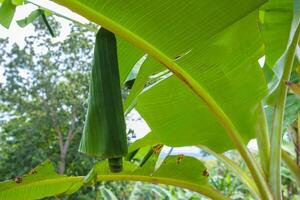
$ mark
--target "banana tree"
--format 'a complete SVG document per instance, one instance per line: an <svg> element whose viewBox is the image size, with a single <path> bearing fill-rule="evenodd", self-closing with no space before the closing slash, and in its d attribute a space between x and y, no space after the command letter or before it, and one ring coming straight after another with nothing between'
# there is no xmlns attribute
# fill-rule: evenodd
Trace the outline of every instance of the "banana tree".
<svg viewBox="0 0 300 200"><path fill-rule="evenodd" d="M129 161L125 162L123 171L115 174L110 173L106 162L98 163L86 177L63 177L52 173L32 173L19 179L6 182L0 184L0 199L16 199L20 198L33 199L48 196L74 192L84 184L92 184L97 181L114 180L128 180L175 185L196 191L213 199L229 199L209 185L206 168L201 161L188 157L168 156L160 167L156 167L157 155L160 151L157 144L175 147L188 146L196 146L213 155L235 173L248 188L256 199L282 199L281 188L281 159L288 166L298 184L300 183L300 171L299 162L283 148L282 141L283 135L287 130L285 124L291 124L297 117L297 109L289 121L285 118L286 103L297 91L297 86L290 82L293 72L298 81L297 72L299 68L300 4L298 0L272 0L268 2L264 0L244 0L237 2L228 0L202 1L192 0L188 1L168 0L137 1L77 0L53 0L117 35L120 79L123 84L129 79L137 63L147 54L147 58L140 67L129 95L124 103L124 110L127 114L134 108L139 112L151 129L151 133L129 146L129 154L147 148L152 150L141 167ZM0 11L0 23L8 28L17 6L31 1L2 0ZM240 153L249 171L243 170L222 153L234 148ZM247 146L247 142L256 137L259 153L259 162ZM55 10L40 6L41 10L58 14ZM266 60L262 68L257 61L264 56ZM35 15L24 21L25 25L36 19ZM291 107L295 104L300 103L296 99ZM288 86L293 92L288 94ZM131 154L129 160L137 154ZM300 138L298 131L295 137Z"/></svg>

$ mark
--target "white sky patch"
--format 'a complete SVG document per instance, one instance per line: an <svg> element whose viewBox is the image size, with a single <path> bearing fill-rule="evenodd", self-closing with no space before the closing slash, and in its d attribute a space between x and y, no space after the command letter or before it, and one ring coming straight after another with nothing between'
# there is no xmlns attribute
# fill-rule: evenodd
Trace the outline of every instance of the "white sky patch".
<svg viewBox="0 0 300 200"><path fill-rule="evenodd" d="M265 56L261 57L258 61L261 68L263 68L263 67L265 63Z"/></svg>
<svg viewBox="0 0 300 200"><path fill-rule="evenodd" d="M128 130L130 129L134 130L134 134L136 135L136 138L133 138L132 142L143 137L148 133L151 131L151 130L147 124L137 111L134 109L127 115L128 117L126 121L127 128Z"/></svg>
<svg viewBox="0 0 300 200"><path fill-rule="evenodd" d="M189 156L196 157L196 158L200 156L198 155L202 152L201 151L198 147L193 147L193 146L191 147L177 147L173 148L172 153L171 151L171 155L178 155L183 154Z"/></svg>
<svg viewBox="0 0 300 200"><path fill-rule="evenodd" d="M21 77L25 78L29 78L30 76L30 72L28 70L24 69L19 69L19 73Z"/></svg>
<svg viewBox="0 0 300 200"><path fill-rule="evenodd" d="M253 140L250 140L247 146L248 147L250 151L257 151L258 149L257 140L255 139L251 139Z"/></svg>

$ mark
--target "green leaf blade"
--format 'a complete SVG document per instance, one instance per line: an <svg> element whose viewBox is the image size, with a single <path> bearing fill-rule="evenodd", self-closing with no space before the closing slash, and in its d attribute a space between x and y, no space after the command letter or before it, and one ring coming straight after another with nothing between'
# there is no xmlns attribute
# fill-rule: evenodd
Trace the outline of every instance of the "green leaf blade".
<svg viewBox="0 0 300 200"><path fill-rule="evenodd" d="M4 27L8 29L10 26L12 19L13 19L16 7L11 1L12 0L4 0L2 4L1 3L0 12L0 24L4 26Z"/></svg>
<svg viewBox="0 0 300 200"><path fill-rule="evenodd" d="M17 24L21 27L23 28L24 27L28 25L38 18L40 16L41 16L42 13L40 12L43 12L39 9L32 11L28 16L23 19L17 21Z"/></svg>
<svg viewBox="0 0 300 200"><path fill-rule="evenodd" d="M178 156L169 156L157 171L154 172L155 165L156 159L153 155L146 163L142 168L138 167L130 162L124 162L124 169L121 173L113 174L109 171L109 168L107 162L97 163L94 170L98 175L97 177L98 181L114 180L115 181L121 180L142 181L146 182L166 184L178 186L193 190L205 195L211 198L216 199L228 199L210 187L207 181L207 176L203 175L203 171L207 169L200 161L194 158L190 157L185 157L180 161L178 161Z"/></svg>
<svg viewBox="0 0 300 200"><path fill-rule="evenodd" d="M83 177L68 177L56 174L52 165L48 160L42 164L31 171L28 175L24 175L23 177L19 177L14 180L2 182L0 184L0 199L12 200L25 199L38 199L51 196L62 194L66 192L68 194L72 193L78 190L83 184Z"/></svg>

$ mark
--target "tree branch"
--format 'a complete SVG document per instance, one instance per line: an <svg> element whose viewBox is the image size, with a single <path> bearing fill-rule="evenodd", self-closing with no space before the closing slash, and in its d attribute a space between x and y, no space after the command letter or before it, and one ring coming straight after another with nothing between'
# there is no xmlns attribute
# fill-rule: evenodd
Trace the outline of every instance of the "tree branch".
<svg viewBox="0 0 300 200"><path fill-rule="evenodd" d="M72 141L75 135L79 132L78 129L76 131L75 128L76 121L77 115L75 108L72 113L72 118L70 127L68 132L67 137L63 146L63 153L66 154L71 141Z"/></svg>
<svg viewBox="0 0 300 200"><path fill-rule="evenodd" d="M60 151L62 151L64 147L63 136L63 135L59 127L58 128L57 119L56 112L52 111L54 110L50 108L50 112L51 118L53 125L54 128L56 133L57 133L58 139L59 141Z"/></svg>

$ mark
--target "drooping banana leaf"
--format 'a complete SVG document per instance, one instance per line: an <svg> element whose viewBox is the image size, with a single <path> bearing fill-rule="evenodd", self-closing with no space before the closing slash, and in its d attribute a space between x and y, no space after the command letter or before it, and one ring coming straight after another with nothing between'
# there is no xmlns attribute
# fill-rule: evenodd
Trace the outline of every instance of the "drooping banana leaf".
<svg viewBox="0 0 300 200"><path fill-rule="evenodd" d="M164 162L158 170L154 172L155 165L157 157L153 156L146 162L146 164L141 168L129 162L124 162L124 170L120 173L111 173L107 162L97 163L89 175L88 179L93 180L97 177L98 181L114 180L115 181L125 180L140 181L155 183L167 184L174 185L187 188L205 195L213 199L226 199L226 198L214 190L208 183L208 179L206 175L203 175L203 173L206 169L204 165L198 160L194 158L186 156L182 159L178 159L180 156L169 156Z"/></svg>
<svg viewBox="0 0 300 200"><path fill-rule="evenodd" d="M0 10L0 24L6 28L9 28L10 25L15 13L16 5L11 2L13 1L9 0L5 0L1 3Z"/></svg>
<svg viewBox="0 0 300 200"><path fill-rule="evenodd" d="M29 172L29 173L21 177L17 177L13 180L2 182L0 182L0 199L11 200L25 199L28 200L39 199L56 195L61 196L75 192L85 184L89 184L93 181L120 181L124 180L141 181L154 183L167 184L183 187L196 191L213 199L220 199L224 200L228 199L210 186L209 187L207 175L202 174L207 169L199 160L187 156L183 158L176 156L169 156L164 162L158 170L154 172L154 169L157 155L153 155L142 168L130 162L124 161L124 170L120 173L111 173L109 169L108 162L104 161L96 164L91 171L86 177L81 176L75 177L69 177L56 174L52 165L49 161L43 163Z"/></svg>
<svg viewBox="0 0 300 200"><path fill-rule="evenodd" d="M297 40L299 34L300 18L300 5L299 1L289 0L284 1L278 0L272 0L261 8L260 13L260 26L262 33L265 45L266 66L272 69L274 73L274 77L269 83L269 92L270 94L266 102L273 105L276 98L278 97L279 87L283 82L289 80L283 80L284 72L285 70L286 72L289 67L291 72L295 56L297 64L298 59L295 53L297 50L298 41ZM284 79L289 79L289 77L285 77Z"/></svg>
<svg viewBox="0 0 300 200"><path fill-rule="evenodd" d="M164 143L174 146L179 146L197 144L204 144L219 152L234 148L223 128L227 124L222 124L211 111L221 109L234 125L245 142L254 136L254 129L256 118L255 111L258 103L266 93L266 86L262 71L256 63L258 58L262 56L262 42L257 25L257 8L265 2L258 0L245 0L237 2L223 0L215 1L173 1L169 0L163 1L130 1L130 3L122 1L107 1L103 0L93 1L67 1L55 0L60 4L65 6L112 31L118 36L132 43L149 54L150 59L154 58L170 69L176 72L174 76L163 81L138 97L137 108L151 128ZM207 96L211 97L217 104L211 105L207 100ZM181 55L185 55L182 59L176 60ZM193 93L188 87L192 87ZM200 93L199 88L203 89Z"/></svg>
<svg viewBox="0 0 300 200"><path fill-rule="evenodd" d="M20 27L24 27L28 25L38 18L40 15L41 17L42 11L39 9L32 11L28 16L23 19L17 21L17 23Z"/></svg>
<svg viewBox="0 0 300 200"><path fill-rule="evenodd" d="M40 199L45 197L63 194L70 194L78 190L83 184L83 177L70 177L62 175L58 175L54 170L53 166L48 160L32 170L27 174L21 177L17 177L13 180L2 182L0 184L0 199L11 200L20 200L25 199L29 200L34 199Z"/></svg>
<svg viewBox="0 0 300 200"><path fill-rule="evenodd" d="M275 64L287 48L290 35L292 27L293 13L293 4L294 0L284 0L286 1L278 0L271 0L260 8L260 26L262 33L265 45L265 53L266 59L265 61L270 68L273 68Z"/></svg>
<svg viewBox="0 0 300 200"><path fill-rule="evenodd" d="M255 135L254 125L256 118L254 112L258 103L264 94L265 85L261 71L256 61L258 53L253 49L260 49L260 40L257 36L259 30L253 31L255 24L251 17L255 18L255 12L252 16L241 21L229 29L227 34L214 37L216 45L206 45L204 54L200 49L198 55L194 50L190 54L196 54L200 66L191 68L191 74L199 79L203 85L207 85L207 90L212 94L216 100L239 129L245 142ZM173 75L139 96L136 107L162 143L172 146L179 146L201 144L206 145L219 152L232 148L232 144L225 131L220 124L207 108L206 104L201 104L196 96ZM249 34L245 37L240 34L245 30L249 33L253 32L253 35ZM188 55L178 62L185 64L186 60L184 60L193 55ZM251 47L253 51L249 51L249 41L252 41ZM236 44L236 38L239 38L239 45ZM225 69L229 70L227 74L223 73ZM214 54L215 58L208 56Z"/></svg>

